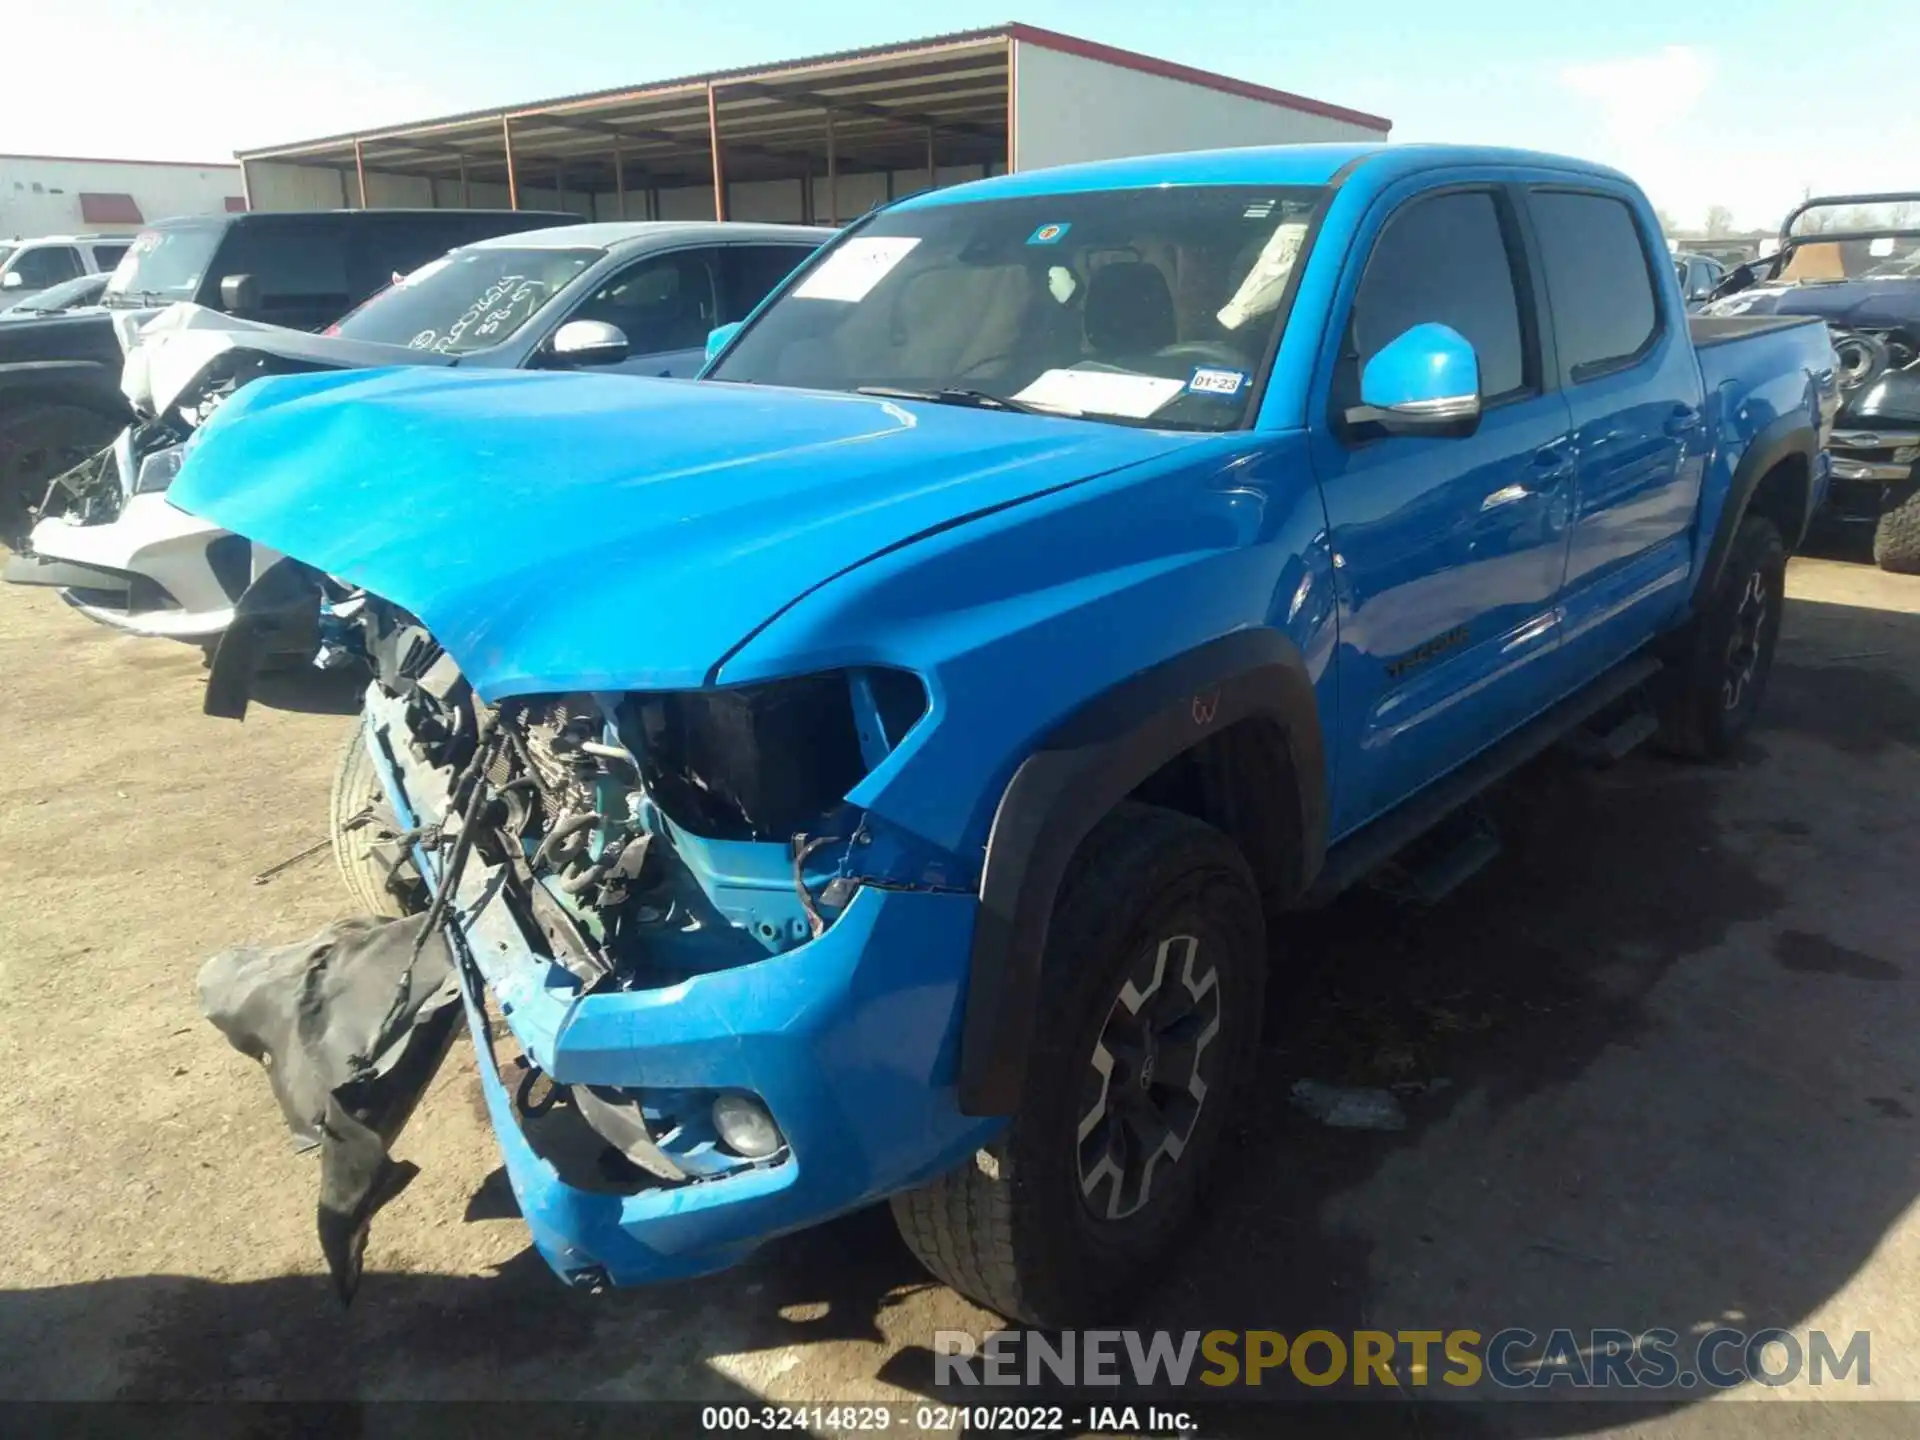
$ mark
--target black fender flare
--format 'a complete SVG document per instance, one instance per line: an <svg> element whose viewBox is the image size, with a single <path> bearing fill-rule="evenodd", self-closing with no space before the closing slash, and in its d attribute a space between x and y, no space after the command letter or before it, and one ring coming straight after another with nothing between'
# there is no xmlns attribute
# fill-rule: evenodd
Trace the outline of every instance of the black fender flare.
<svg viewBox="0 0 1920 1440"><path fill-rule="evenodd" d="M1758 433L1750 443L1735 470L1692 595L1695 609L1713 594L1722 573L1735 534L1748 509L1760 481L1782 461L1799 456L1807 465L1810 501L1819 445L1813 428L1798 413L1781 416ZM1812 516L1810 504L1790 533L1783 535L1789 554L1799 549Z"/></svg>
<svg viewBox="0 0 1920 1440"><path fill-rule="evenodd" d="M1161 766L1213 734L1252 716L1275 720L1291 754L1302 844L1291 886L1304 891L1325 857L1327 822L1326 770L1314 688L1301 654L1283 634L1273 629L1249 629L1218 638L1137 674L1093 699L1055 728L1019 766L997 806L986 850L963 1014L958 1088L960 1111L970 1115L1004 1115L1016 1109L1023 1084L1051 915L1066 870L1083 840L1099 821Z"/></svg>

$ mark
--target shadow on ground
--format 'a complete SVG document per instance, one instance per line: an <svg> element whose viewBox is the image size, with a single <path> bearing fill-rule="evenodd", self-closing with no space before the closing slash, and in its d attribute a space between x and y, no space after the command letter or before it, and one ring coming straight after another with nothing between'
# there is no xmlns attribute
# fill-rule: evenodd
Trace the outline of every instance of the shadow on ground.
<svg viewBox="0 0 1920 1440"><path fill-rule="evenodd" d="M1548 1329L1796 1326L1844 1286L1920 1190L1915 1127L1920 980L1911 951L1885 942L1911 902L1899 878L1856 868L1837 825L1876 813L1911 847L1913 791L1884 795L1889 776L1920 774L1920 616L1796 602L1760 733L1725 765L1693 768L1644 754L1601 772L1550 755L1489 799L1507 845L1503 857L1438 908L1410 911L1363 892L1287 928L1276 954L1263 1063L1208 1212L1123 1323L1166 1330ZM937 1395L929 1342L942 1302L876 1209L771 1245L739 1272L685 1285L591 1297L564 1290L529 1252L490 1277L371 1274L354 1310L342 1314L316 1275L231 1284L161 1275L0 1294L0 1350L19 1358L59 1356L103 1307L145 1318L110 1387L122 1398L567 1395L580 1398L751 1399L765 1380L713 1359L797 1347L801 1366L847 1340L866 1343L864 1371L817 1384L815 1397L849 1396L877 1375L916 1394ZM1603 1417L1583 1406L1424 1406L1369 1417L1423 1433L1567 1434L1596 1429ZM1293 1112L1285 1097L1298 1077L1401 1089L1410 1123L1396 1134L1329 1131ZM467 1219L499 1215L512 1199L490 1185L472 1199ZM35 1387L31 1363L0 1383L0 1395Z"/></svg>

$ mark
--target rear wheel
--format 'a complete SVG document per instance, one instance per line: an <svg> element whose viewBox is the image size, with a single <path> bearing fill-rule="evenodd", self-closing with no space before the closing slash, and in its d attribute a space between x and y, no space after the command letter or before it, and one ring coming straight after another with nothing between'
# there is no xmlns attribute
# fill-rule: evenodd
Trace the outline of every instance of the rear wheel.
<svg viewBox="0 0 1920 1440"><path fill-rule="evenodd" d="M1659 744L1671 753L1699 759L1726 755L1749 728L1757 712L1770 674L1784 608L1786 551L1777 529L1765 518L1750 515L1742 519L1713 594L1681 635L1677 653L1671 659L1661 698Z"/></svg>
<svg viewBox="0 0 1920 1440"><path fill-rule="evenodd" d="M1257 890L1244 860L1225 834L1177 812L1129 802L1094 829L1063 886L1050 929L1039 1008L1020 1107L1001 1137L959 1169L892 1200L895 1219L908 1246L939 1280L1004 1315L1040 1325L1074 1324L1113 1299L1179 1238L1196 1205L1257 1037L1265 959L1264 924Z"/></svg>
<svg viewBox="0 0 1920 1440"><path fill-rule="evenodd" d="M1909 482L1885 498L1886 502L1875 528L1873 550L1875 562L1884 571L1906 574L1920 574L1920 485Z"/></svg>
<svg viewBox="0 0 1920 1440"><path fill-rule="evenodd" d="M401 831L400 823L384 794L368 750L365 725L357 718L338 764L330 802L330 832L334 857L347 891L364 912L398 918L421 911L427 902L424 886L410 857L392 866L399 853L394 844Z"/></svg>

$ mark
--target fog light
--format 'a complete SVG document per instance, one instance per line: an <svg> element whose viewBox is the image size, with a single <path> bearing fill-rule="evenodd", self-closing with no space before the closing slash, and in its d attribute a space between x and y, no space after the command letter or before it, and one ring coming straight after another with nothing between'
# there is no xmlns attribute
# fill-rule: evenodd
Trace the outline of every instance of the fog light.
<svg viewBox="0 0 1920 1440"><path fill-rule="evenodd" d="M729 1094L718 1097L713 1103L712 1116L715 1129L723 1142L731 1149L744 1157L758 1159L772 1155L783 1143L780 1133L766 1108L755 1098Z"/></svg>

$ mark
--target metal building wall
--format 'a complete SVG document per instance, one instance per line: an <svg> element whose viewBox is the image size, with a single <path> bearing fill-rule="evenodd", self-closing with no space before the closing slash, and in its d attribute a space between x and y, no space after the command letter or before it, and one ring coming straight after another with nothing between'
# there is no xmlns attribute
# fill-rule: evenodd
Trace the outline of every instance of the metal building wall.
<svg viewBox="0 0 1920 1440"><path fill-rule="evenodd" d="M153 163L102 159L0 155L0 237L11 238L90 231L131 232L135 225L85 222L80 201L81 192L132 196L144 220L226 211L229 198L237 200L242 194L239 166Z"/></svg>
<svg viewBox="0 0 1920 1440"><path fill-rule="evenodd" d="M1323 141L1384 140L1387 132L1345 119L1315 113L1183 80L1124 67L1023 40L1016 40L1013 88L1014 168L1022 172L1056 165L1137 155L1242 146Z"/></svg>

